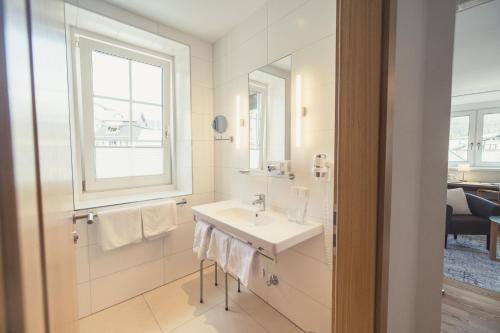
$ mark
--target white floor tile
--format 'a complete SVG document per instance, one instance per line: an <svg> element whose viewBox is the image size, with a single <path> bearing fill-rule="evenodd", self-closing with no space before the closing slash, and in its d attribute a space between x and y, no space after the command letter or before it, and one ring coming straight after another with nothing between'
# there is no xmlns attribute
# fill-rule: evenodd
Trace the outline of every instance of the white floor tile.
<svg viewBox="0 0 500 333"><path fill-rule="evenodd" d="M288 333L303 332L303 331L257 296L242 286L240 293L234 291L234 287L230 299L238 304L241 308L270 333Z"/></svg>
<svg viewBox="0 0 500 333"><path fill-rule="evenodd" d="M264 333L268 332L247 314L236 304L236 303L230 302L230 311L225 311L224 304L219 304L196 318L172 331L172 333L232 333Z"/></svg>
<svg viewBox="0 0 500 333"><path fill-rule="evenodd" d="M80 333L87 333L140 333L253 333L303 333L302 330L265 302L243 286L240 293L237 292L237 283L233 278L229 278L229 311L225 311L224 290L224 273L219 273L219 285L214 287L214 274L213 267L208 267L204 275L204 303L199 302L199 273L193 274L158 288L80 320Z"/></svg>
<svg viewBox="0 0 500 333"><path fill-rule="evenodd" d="M161 330L142 295L102 311L80 320L80 333L162 333Z"/></svg>
<svg viewBox="0 0 500 333"><path fill-rule="evenodd" d="M224 296L222 287L215 288L208 278L205 279L204 290L204 303L200 303L199 296L199 278L197 273L173 282L149 292L145 293L145 298L160 325L163 332L169 332L173 329L194 319L222 301Z"/></svg>

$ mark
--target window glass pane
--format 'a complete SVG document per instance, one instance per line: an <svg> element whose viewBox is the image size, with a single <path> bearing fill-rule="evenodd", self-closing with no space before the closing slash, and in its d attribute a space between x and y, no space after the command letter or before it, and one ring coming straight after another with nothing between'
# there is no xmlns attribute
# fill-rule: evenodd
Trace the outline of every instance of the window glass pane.
<svg viewBox="0 0 500 333"><path fill-rule="evenodd" d="M98 147L96 150L95 160L96 166L96 178L100 179L126 177L156 175L160 175L164 173L163 148L124 148Z"/></svg>
<svg viewBox="0 0 500 333"><path fill-rule="evenodd" d="M124 99L129 99L129 60L96 51L92 51L92 73L93 93L94 95Z"/></svg>
<svg viewBox="0 0 500 333"><path fill-rule="evenodd" d="M83 98L90 97L85 103L91 102L93 109L88 111L93 113L89 121L93 121L91 128L94 136L93 147L85 147L87 152L93 151L94 164L87 174L96 177L88 180L97 189L125 188L149 185L154 181L163 184L167 181L163 177L170 173L171 164L165 138L165 122L168 118L168 113L164 113L164 74L164 67L148 64L147 56L134 57L132 53L123 53L121 48L108 45L104 51L100 51L98 47L91 52L91 60L90 77L92 85L84 85L84 89L92 88L91 92L86 90ZM89 128L90 124L83 124L83 130ZM139 177L156 177L144 179ZM98 185L94 180L100 180ZM91 132L84 135L91 136Z"/></svg>
<svg viewBox="0 0 500 333"><path fill-rule="evenodd" d="M490 114L485 114L483 117L483 126L481 148L481 161L484 162L496 163L500 162L500 113L494 113Z"/></svg>
<svg viewBox="0 0 500 333"><path fill-rule="evenodd" d="M451 117L450 128L449 153L448 157L448 161L455 162L461 162L468 161L469 137L469 125L470 121L469 116L457 116L457 117Z"/></svg>
<svg viewBox="0 0 500 333"><path fill-rule="evenodd" d="M141 148L132 150L133 162L133 176L150 175L160 175L164 173L164 152L165 152L163 148Z"/></svg>
<svg viewBox="0 0 500 333"><path fill-rule="evenodd" d="M132 61L132 99L135 101L139 101L157 104L162 104L162 68L157 66L150 65L134 61Z"/></svg>
<svg viewBox="0 0 500 333"><path fill-rule="evenodd" d="M126 146L130 146L130 117L129 104L130 103L103 98L94 98L94 132L95 146L98 147L112 146L117 147Z"/></svg>
<svg viewBox="0 0 500 333"><path fill-rule="evenodd" d="M163 130L163 126L162 107L149 105L147 104L133 103L132 108L132 116L133 117L132 128L133 146L149 146L160 147L162 146Z"/></svg>

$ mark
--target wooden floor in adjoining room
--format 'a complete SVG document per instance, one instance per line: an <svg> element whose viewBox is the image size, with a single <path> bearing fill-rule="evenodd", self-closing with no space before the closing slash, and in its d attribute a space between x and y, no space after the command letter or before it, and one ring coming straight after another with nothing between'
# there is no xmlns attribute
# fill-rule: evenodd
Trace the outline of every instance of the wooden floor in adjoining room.
<svg viewBox="0 0 500 333"><path fill-rule="evenodd" d="M442 301L442 333L500 333L500 293L498 293L446 278L444 278L443 287L445 291Z"/></svg>

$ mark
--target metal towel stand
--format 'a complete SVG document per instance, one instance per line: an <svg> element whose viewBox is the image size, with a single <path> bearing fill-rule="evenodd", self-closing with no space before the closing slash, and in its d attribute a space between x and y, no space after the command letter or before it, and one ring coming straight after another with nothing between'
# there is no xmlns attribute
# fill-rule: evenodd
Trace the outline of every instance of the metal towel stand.
<svg viewBox="0 0 500 333"><path fill-rule="evenodd" d="M203 303L203 264L204 260L200 260L200 303ZM227 311L229 310L228 297L228 274L229 273L225 272L225 310ZM264 249L262 247L258 247L256 253L272 261L276 262L276 258L273 258L263 253ZM218 286L218 278L217 274L218 268L217 261L214 265L215 269L215 286ZM252 242L245 241L233 235L230 236L234 238L253 246ZM239 278L237 280L238 293L242 292L241 291L241 282ZM195 215L195 217L195 223L197 220Z"/></svg>
<svg viewBox="0 0 500 333"><path fill-rule="evenodd" d="M204 260L200 260L200 303L203 303L203 273L204 265L203 267ZM226 272L224 273L225 279L225 310L227 311L229 310L228 297L228 273ZM214 285L218 287L218 266L217 262L215 262L214 267L215 281ZM241 282L239 278L237 280L237 285L238 287L237 290L239 294L241 291Z"/></svg>

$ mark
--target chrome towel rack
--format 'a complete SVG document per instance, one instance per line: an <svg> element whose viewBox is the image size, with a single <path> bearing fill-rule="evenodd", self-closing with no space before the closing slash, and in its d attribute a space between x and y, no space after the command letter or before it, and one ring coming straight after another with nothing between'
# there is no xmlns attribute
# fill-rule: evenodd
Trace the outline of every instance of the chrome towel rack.
<svg viewBox="0 0 500 333"><path fill-rule="evenodd" d="M76 223L78 220L85 219L87 220L87 224L92 224L95 222L95 218L98 217L98 214L93 212L89 212L78 214L76 213L78 212L74 212L73 215L73 223ZM176 205L184 205L188 203L186 199L184 198L183 197L180 201L176 202Z"/></svg>
<svg viewBox="0 0 500 333"><path fill-rule="evenodd" d="M261 247L255 247L252 242L244 240L237 236L224 230L224 232L233 238L237 239L257 249L256 255L260 255L266 258L275 263L277 262L277 256L273 257L264 253L265 249ZM204 279L204 264L205 260L200 260L199 278L200 282L200 292L199 290L200 303L204 303L204 295L203 291ZM229 312L228 289L228 272L224 272L225 286L225 310ZM218 287L218 274L217 276L218 269L218 265L215 260L214 266L214 270L215 278L214 285ZM239 294L241 291L241 282L239 278L237 278L237 290ZM212 223L204 221L204 222L209 224L212 228L217 229ZM278 284L277 279L278 278L274 277L275 281L272 282L273 285ZM194 219L195 223L199 222L195 214Z"/></svg>

